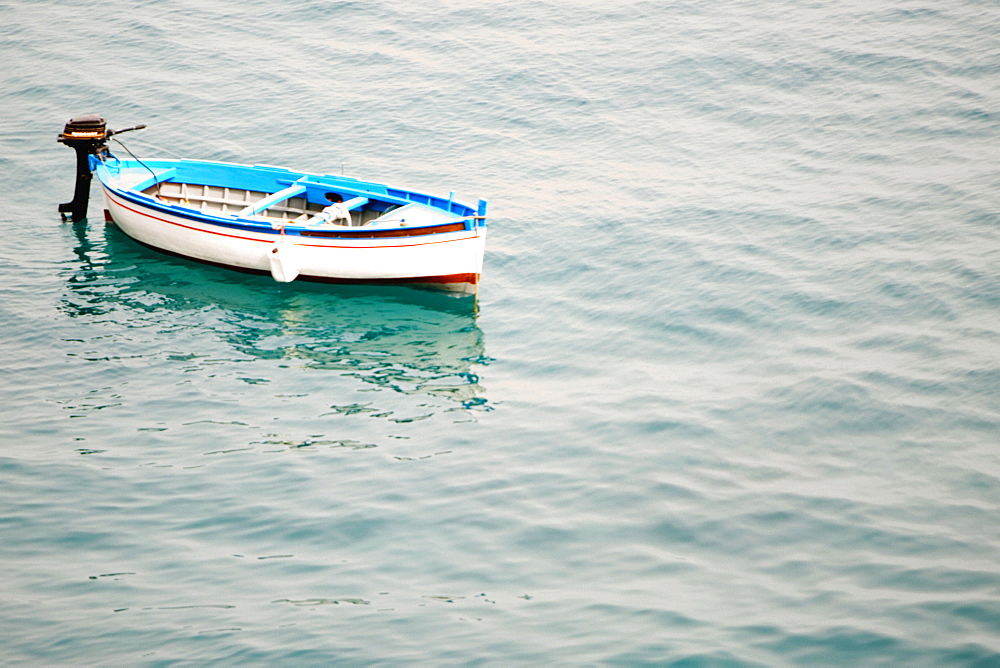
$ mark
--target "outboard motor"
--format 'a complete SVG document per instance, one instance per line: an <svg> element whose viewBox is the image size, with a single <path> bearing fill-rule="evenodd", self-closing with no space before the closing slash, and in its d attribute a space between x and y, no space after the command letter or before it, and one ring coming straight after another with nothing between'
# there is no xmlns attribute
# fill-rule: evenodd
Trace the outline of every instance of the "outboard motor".
<svg viewBox="0 0 1000 668"><path fill-rule="evenodd" d="M63 220L71 219L76 222L86 219L92 176L90 162L90 155L107 154L106 140L113 135L132 130L143 129L145 124L119 130L107 130L105 120L96 113L73 118L66 124L63 132L58 135L57 141L73 148L76 152L77 159L76 184L73 201L60 204L58 208Z"/></svg>

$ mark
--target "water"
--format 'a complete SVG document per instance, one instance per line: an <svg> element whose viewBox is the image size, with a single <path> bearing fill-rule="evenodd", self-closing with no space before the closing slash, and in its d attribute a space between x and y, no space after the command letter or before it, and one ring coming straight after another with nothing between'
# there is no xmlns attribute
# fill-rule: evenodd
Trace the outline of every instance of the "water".
<svg viewBox="0 0 1000 668"><path fill-rule="evenodd" d="M0 658L11 665L879 665L1000 665L1000 152L1000 9L991 2L699 2L318 3L209 0L129 3L0 2L2 245L0 249L0 438ZM73 193L73 154L54 139L71 116L99 112L115 127L150 125L121 139L140 156L178 156L276 164L491 199L490 235L479 301L405 288L286 285L168 258L138 246L95 216L85 224L60 223L55 207Z"/></svg>

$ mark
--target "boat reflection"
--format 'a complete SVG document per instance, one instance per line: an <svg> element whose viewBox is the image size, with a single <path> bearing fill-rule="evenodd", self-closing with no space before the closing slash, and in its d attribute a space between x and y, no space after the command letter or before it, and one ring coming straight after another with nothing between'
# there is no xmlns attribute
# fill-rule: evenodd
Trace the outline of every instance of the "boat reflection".
<svg viewBox="0 0 1000 668"><path fill-rule="evenodd" d="M67 281L69 289L60 307L70 316L133 328L154 326L158 331L181 334L187 341L208 337L207 350L184 351L193 354L217 354L219 348L255 359L286 361L295 367L333 371L365 383L402 393L441 396L469 408L488 408L474 368L487 363L483 335L476 322L474 297L399 286L390 287L296 283L285 285L276 283L269 277L240 274L166 256L136 244L114 227L83 222L65 226L75 237L75 256Z"/></svg>

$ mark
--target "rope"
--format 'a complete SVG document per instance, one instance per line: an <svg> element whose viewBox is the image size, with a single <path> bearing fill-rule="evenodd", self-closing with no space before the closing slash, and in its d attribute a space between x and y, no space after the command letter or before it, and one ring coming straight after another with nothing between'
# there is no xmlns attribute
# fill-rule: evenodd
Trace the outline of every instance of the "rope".
<svg viewBox="0 0 1000 668"><path fill-rule="evenodd" d="M111 140L117 143L137 162L148 170L153 177L157 193L157 197L160 197L160 183L155 172L132 152L125 144L113 136Z"/></svg>

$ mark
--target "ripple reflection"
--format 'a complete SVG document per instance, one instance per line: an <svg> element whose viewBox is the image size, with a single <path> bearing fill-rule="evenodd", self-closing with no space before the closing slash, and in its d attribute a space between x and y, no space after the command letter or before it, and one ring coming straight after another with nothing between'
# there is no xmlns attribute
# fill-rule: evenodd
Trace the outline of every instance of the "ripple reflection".
<svg viewBox="0 0 1000 668"><path fill-rule="evenodd" d="M471 409L488 409L475 367L488 364L483 334L477 325L475 298L402 286L345 286L302 283L279 285L267 277L241 274L165 256L136 244L113 226L98 227L84 222L65 226L75 237L74 259L68 263L67 287L59 309L72 318L101 323L128 332L132 342L138 329L152 328L155 339L173 335L178 347L166 352L157 347L156 355L171 362L197 366L210 353L216 363L219 346L184 347L181 340L208 336L235 356L229 361L270 360L285 368L324 370L396 393L439 396ZM102 342L102 354L112 347L119 355L150 355L147 349L132 344L129 351ZM241 374L240 381L248 385L268 384L269 379L256 374Z"/></svg>

